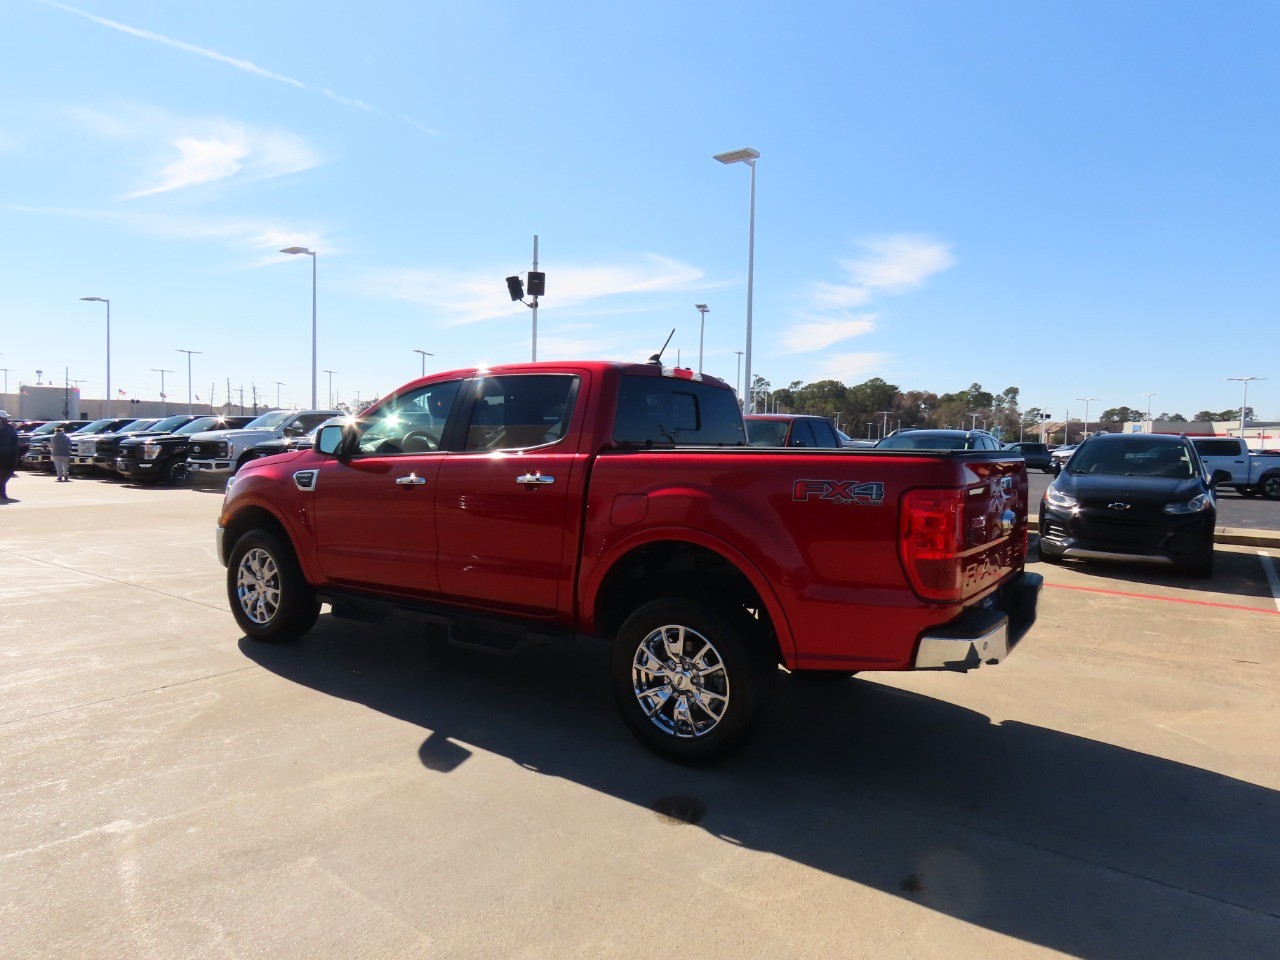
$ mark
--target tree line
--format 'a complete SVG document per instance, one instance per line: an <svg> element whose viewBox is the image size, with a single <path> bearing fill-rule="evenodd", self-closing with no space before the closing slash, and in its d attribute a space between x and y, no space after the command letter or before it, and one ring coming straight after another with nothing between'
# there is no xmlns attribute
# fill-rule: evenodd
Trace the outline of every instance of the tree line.
<svg viewBox="0 0 1280 960"><path fill-rule="evenodd" d="M855 438L876 438L899 427L984 429L997 433L1005 440L1036 436L1047 417L1040 407L1019 410L1020 389L1014 385L994 393L975 382L964 390L941 394L919 390L906 391L877 377L849 387L837 380L824 380L806 384L799 380L777 389L764 376L754 376L755 410L821 415L834 421L841 430ZM1146 421L1146 412L1126 405L1103 410L1091 423L1119 428L1126 423ZM1222 412L1199 411L1193 420L1226 421L1239 418L1239 409ZM1172 422L1188 422L1188 418L1177 412L1162 412L1151 419ZM1065 442L1061 425L1046 437L1051 442ZM1253 419L1253 408L1246 408L1246 420ZM1054 419L1061 424L1062 415Z"/></svg>

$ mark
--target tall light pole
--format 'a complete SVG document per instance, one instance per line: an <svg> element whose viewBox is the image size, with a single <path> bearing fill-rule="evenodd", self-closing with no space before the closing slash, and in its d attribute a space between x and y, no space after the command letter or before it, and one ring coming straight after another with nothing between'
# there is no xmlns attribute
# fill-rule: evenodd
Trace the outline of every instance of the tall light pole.
<svg viewBox="0 0 1280 960"><path fill-rule="evenodd" d="M110 417L113 400L111 393L111 386L110 335L110 298L92 297L82 297L81 301L98 302L106 303L106 392L104 416Z"/></svg>
<svg viewBox="0 0 1280 960"><path fill-rule="evenodd" d="M281 249L281 253L293 255L307 255L311 257L313 265L312 302L312 322L311 409L317 409L317 335L316 312L316 291L317 257L316 252L304 247L295 246Z"/></svg>
<svg viewBox="0 0 1280 960"><path fill-rule="evenodd" d="M191 355L203 353L201 351L197 351L180 348L176 348L175 352L182 352L187 354L188 366L188 413L193 415L192 394L191 363ZM212 411L212 395L210 398L210 408Z"/></svg>
<svg viewBox="0 0 1280 960"><path fill-rule="evenodd" d="M425 361L427 356L434 356L434 354L417 348L413 348L413 352L421 354L422 366L421 376L425 377Z"/></svg>
<svg viewBox="0 0 1280 960"><path fill-rule="evenodd" d="M750 147L716 155L712 158L724 164L747 163L751 170L750 179L749 228L745 356L745 379L748 391L746 413L754 412L754 391L752 387L752 322L755 198L756 161L760 156L760 152Z"/></svg>
<svg viewBox="0 0 1280 960"><path fill-rule="evenodd" d="M1247 391L1249 382L1255 380L1264 380L1269 378L1250 376L1249 377L1231 378L1226 378L1230 382L1241 382L1243 386L1243 394L1240 418L1240 436L1243 441L1244 438L1245 424L1246 420L1245 416L1247 404Z"/></svg>
<svg viewBox="0 0 1280 960"><path fill-rule="evenodd" d="M338 371L328 370L324 370L328 375L328 409L334 409L332 385L332 375ZM312 409L315 409L314 404Z"/></svg>
<svg viewBox="0 0 1280 960"><path fill-rule="evenodd" d="M1084 427L1081 437L1082 442L1088 436L1089 430L1089 402L1098 400L1100 398L1074 398L1085 403Z"/></svg>
<svg viewBox="0 0 1280 960"><path fill-rule="evenodd" d="M280 395L280 387L285 383L280 381L272 381L277 387L277 399L276 408L279 409L281 408Z"/></svg>
<svg viewBox="0 0 1280 960"><path fill-rule="evenodd" d="M165 374L175 371L157 368L151 368L152 372L157 372L161 374L161 387L160 391L162 402L162 416L168 416L167 411L167 395L165 389Z"/></svg>
<svg viewBox="0 0 1280 960"><path fill-rule="evenodd" d="M7 382L7 375L11 368L0 368L4 374L4 387L3 392L6 397L8 393Z"/></svg>
<svg viewBox="0 0 1280 960"><path fill-rule="evenodd" d="M696 304L695 307L700 313L700 326L699 355L698 372L700 375L703 371L703 352L705 328L705 315L709 308L706 304Z"/></svg>
<svg viewBox="0 0 1280 960"><path fill-rule="evenodd" d="M742 402L741 381L741 368L743 353L743 351L734 351L737 356L737 365L736 384L737 394L740 402Z"/></svg>
<svg viewBox="0 0 1280 960"><path fill-rule="evenodd" d="M1153 392L1149 392L1144 394L1147 399L1147 416L1146 431L1149 435L1152 431L1151 408L1151 397L1157 394Z"/></svg>

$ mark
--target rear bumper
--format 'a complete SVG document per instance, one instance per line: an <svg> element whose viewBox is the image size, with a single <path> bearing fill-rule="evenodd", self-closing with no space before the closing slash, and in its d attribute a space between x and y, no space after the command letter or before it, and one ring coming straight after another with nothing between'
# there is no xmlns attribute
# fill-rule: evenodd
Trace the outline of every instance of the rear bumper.
<svg viewBox="0 0 1280 960"><path fill-rule="evenodd" d="M964 672L985 664L991 665L1002 662L1035 623L1038 598L1044 580L1039 574L1024 572L1020 576L1001 587L984 605L967 610L960 618L925 632L920 638L912 667L918 670L947 670Z"/></svg>

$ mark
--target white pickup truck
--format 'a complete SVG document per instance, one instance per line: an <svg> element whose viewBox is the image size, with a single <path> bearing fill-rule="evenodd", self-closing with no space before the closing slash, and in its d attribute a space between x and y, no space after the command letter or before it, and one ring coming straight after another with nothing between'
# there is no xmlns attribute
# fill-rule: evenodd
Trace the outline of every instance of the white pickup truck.
<svg viewBox="0 0 1280 960"><path fill-rule="evenodd" d="M1231 480L1221 482L1218 486L1234 488L1244 496L1249 497L1260 494L1269 499L1280 499L1280 455L1251 452L1243 439L1236 437L1188 437L1210 474L1217 470L1224 470L1231 474Z"/></svg>
<svg viewBox="0 0 1280 960"><path fill-rule="evenodd" d="M254 444L267 440L304 435L324 421L341 414L334 410L315 410L299 411L275 410L262 414L242 428L205 432L192 435L189 441L187 465L192 479L197 483L203 480L231 476L249 458L245 452Z"/></svg>

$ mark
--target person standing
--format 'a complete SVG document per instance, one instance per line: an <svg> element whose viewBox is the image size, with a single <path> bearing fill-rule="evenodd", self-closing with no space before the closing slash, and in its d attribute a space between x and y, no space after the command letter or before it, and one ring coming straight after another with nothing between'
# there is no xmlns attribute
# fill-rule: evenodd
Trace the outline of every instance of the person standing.
<svg viewBox="0 0 1280 960"><path fill-rule="evenodd" d="M7 493L7 483L14 473L16 469L18 457L18 439L17 432L11 423L7 411L0 409L0 503L7 503L12 502Z"/></svg>
<svg viewBox="0 0 1280 960"><path fill-rule="evenodd" d="M70 479L69 474L70 459L72 452L72 445L70 437L65 431L63 427L57 427L50 443L50 454L57 476L57 482L66 482Z"/></svg>

